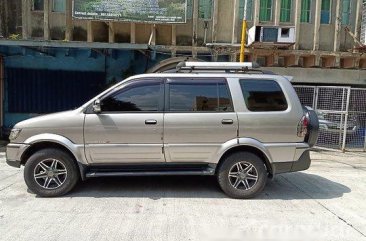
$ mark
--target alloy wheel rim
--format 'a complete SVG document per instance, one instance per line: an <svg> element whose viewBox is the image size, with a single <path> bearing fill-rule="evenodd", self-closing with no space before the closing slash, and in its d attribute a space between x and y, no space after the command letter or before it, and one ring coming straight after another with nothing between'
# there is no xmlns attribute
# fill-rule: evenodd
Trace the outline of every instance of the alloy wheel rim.
<svg viewBox="0 0 366 241"><path fill-rule="evenodd" d="M50 190L52 189L56 189L63 185L67 178L67 170L64 164L58 160L56 159L46 159L37 164L37 165L34 170L34 178L37 184L43 188L46 189Z"/></svg>
<svg viewBox="0 0 366 241"><path fill-rule="evenodd" d="M230 184L230 185L236 189L243 190L249 190L255 186L258 180L258 172L256 168L250 163L243 161L235 164L231 167L229 171L228 177Z"/></svg>

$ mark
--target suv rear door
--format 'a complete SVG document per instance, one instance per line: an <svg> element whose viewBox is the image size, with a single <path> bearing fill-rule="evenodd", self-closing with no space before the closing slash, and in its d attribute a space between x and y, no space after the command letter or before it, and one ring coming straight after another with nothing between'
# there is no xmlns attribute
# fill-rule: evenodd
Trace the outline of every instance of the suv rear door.
<svg viewBox="0 0 366 241"><path fill-rule="evenodd" d="M278 76L266 76L255 75L251 76L246 76L236 81L231 82L236 91L240 91L239 98L236 99L237 113L239 120L239 137L251 138L263 143L270 153L273 161L289 162L294 160L296 149L299 146L304 149L303 143L304 137L298 137L298 125L303 115L303 109L293 88L290 82Z"/></svg>
<svg viewBox="0 0 366 241"><path fill-rule="evenodd" d="M245 112L238 111L237 113L239 118L239 136L251 137L263 143L291 143L302 142L303 138L297 136L297 127L300 120L303 115L303 111L296 94L289 82L282 81L280 82L274 78L267 77L259 78L250 77L250 78L239 78L240 89L242 92L242 97L240 101L245 104Z"/></svg>
<svg viewBox="0 0 366 241"><path fill-rule="evenodd" d="M164 146L167 162L181 162L185 163L206 162L210 162L213 158L222 144L237 137L238 123L236 114L234 111L229 89L225 78L168 78L166 82L166 95L165 102L166 110L164 116Z"/></svg>

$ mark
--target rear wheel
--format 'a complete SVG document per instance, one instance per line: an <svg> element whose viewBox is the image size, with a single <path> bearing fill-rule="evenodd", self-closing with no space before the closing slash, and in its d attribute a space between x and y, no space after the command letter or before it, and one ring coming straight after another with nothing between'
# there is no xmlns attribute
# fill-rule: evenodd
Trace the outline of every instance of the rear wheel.
<svg viewBox="0 0 366 241"><path fill-rule="evenodd" d="M263 160L254 154L247 152L236 152L226 157L223 163L219 168L217 176L219 184L222 190L229 196L233 198L240 198L244 199L253 197L262 191L265 186L267 179L267 172Z"/></svg>
<svg viewBox="0 0 366 241"><path fill-rule="evenodd" d="M76 184L79 179L79 175L78 170L73 158L69 154L57 149L50 148L41 150L33 154L28 160L25 165L24 176L25 181L29 189L36 194L40 196L49 197L60 196L65 194L71 190Z"/></svg>

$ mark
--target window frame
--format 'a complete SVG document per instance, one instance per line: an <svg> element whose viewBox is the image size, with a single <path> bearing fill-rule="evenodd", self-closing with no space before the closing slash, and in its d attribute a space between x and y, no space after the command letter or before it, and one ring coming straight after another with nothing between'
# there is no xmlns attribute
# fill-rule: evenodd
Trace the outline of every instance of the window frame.
<svg viewBox="0 0 366 241"><path fill-rule="evenodd" d="M352 11L353 3L352 5L352 0L349 0L349 10L348 12L344 12L343 6L343 2L346 0L342 0L342 4L341 19L341 25L344 26L351 26L351 21ZM344 21L343 14L347 14L348 15L347 19L347 23L343 22Z"/></svg>
<svg viewBox="0 0 366 241"><path fill-rule="evenodd" d="M160 78L156 78L150 77L152 78L146 78L134 79L127 82L117 87L111 91L100 97L99 98L100 102L102 103L104 99L116 95L121 91L129 86L133 85L137 83L146 82L154 82L159 83L160 86L158 104L158 110L156 111L103 111L103 110L99 113L97 114L136 114L157 113L163 113L164 111L164 102L165 92L164 83L164 79ZM93 110L93 106L94 102L87 108L86 114L91 114L89 113L95 114Z"/></svg>
<svg viewBox="0 0 366 241"><path fill-rule="evenodd" d="M190 20L193 19L193 1L191 0L187 0L186 3L186 20Z"/></svg>
<svg viewBox="0 0 366 241"><path fill-rule="evenodd" d="M39 0L42 1L41 7L42 5L41 9L37 9L35 8L35 4L34 0L32 2L32 9L30 9L34 12L44 12L44 1L46 0Z"/></svg>
<svg viewBox="0 0 366 241"><path fill-rule="evenodd" d="M292 0L289 1L290 5L290 8L289 9L285 8L282 8L282 4L284 0L281 0L280 5L280 23L290 23L292 22L293 12L293 7ZM289 17L288 21L286 20L287 21L283 21L281 20L282 12L283 11L289 11Z"/></svg>
<svg viewBox="0 0 366 241"><path fill-rule="evenodd" d="M309 0L310 2L309 7L310 8L304 11L309 13L309 17L308 22L304 21L301 20L302 13L303 11L302 7L303 5L301 1L302 6L301 4L300 22L302 24L311 24L312 22L312 12L313 2L314 2L313 0ZM300 0L302 1L304 0Z"/></svg>
<svg viewBox="0 0 366 241"><path fill-rule="evenodd" d="M253 2L256 0L247 0L252 2L251 3L251 4L249 8L247 8L247 19L245 20L249 21L253 21L253 13L254 7ZM245 0L239 0L239 19L242 21L244 17L244 11L245 5L244 7ZM250 15L248 18L248 13L250 13ZM242 2L242 7L241 5Z"/></svg>
<svg viewBox="0 0 366 241"><path fill-rule="evenodd" d="M242 94L243 102L244 105L246 110L249 112L254 113L284 113L289 111L291 107L291 103L287 94L282 86L276 79L272 78L262 78L258 79L252 78L239 78L238 81L239 79L240 90ZM262 81L271 81L275 83L280 88L282 92L286 102L287 108L283 110L279 110L261 111L254 111L249 109L246 99L244 95L244 90L241 83L242 82L247 80Z"/></svg>
<svg viewBox="0 0 366 241"><path fill-rule="evenodd" d="M213 4L214 4L213 0L197 0L199 1L198 4L198 18L204 20L204 21L208 21L212 20L213 10ZM201 13L206 13L199 10L202 8L200 7L205 8L202 6L206 6L203 4L201 6L201 1L209 1L211 2L208 7L209 7L209 11L208 11L210 15L209 18L203 17L201 17ZM193 11L193 3L192 5L192 13Z"/></svg>
<svg viewBox="0 0 366 241"><path fill-rule="evenodd" d="M326 10L322 10L322 6L321 5L320 13L320 24L328 25L332 23L332 2L334 1L330 0L329 1L329 21L326 23L322 23L322 12ZM324 0L322 0L321 4L322 5Z"/></svg>
<svg viewBox="0 0 366 241"><path fill-rule="evenodd" d="M230 89L229 85L226 78L216 77L211 78L207 77L167 77L165 83L165 95L164 112L167 113L221 113L233 113L235 112L233 100ZM224 83L227 89L228 93L228 97L230 98L231 110L229 111L175 111L171 111L170 108L170 84L175 82L176 83L187 83L198 84L205 81L207 81L207 83Z"/></svg>
<svg viewBox="0 0 366 241"><path fill-rule="evenodd" d="M270 10L271 8L270 14L271 12L269 19L270 20L261 20L260 17L261 13L260 15L261 9L261 7L262 5L260 1L259 11L259 14L258 19L259 17L259 22L271 22L273 19L273 10L274 12L273 8L274 4L273 5L273 0L266 0L271 2L271 6ZM268 8L267 9L268 11Z"/></svg>
<svg viewBox="0 0 366 241"><path fill-rule="evenodd" d="M55 5L56 1L60 1L58 0L52 0L52 12L55 13L65 13L66 11L66 6L67 2L66 1L68 0L62 0L64 3L64 7L65 7L63 11L56 11L55 9Z"/></svg>
<svg viewBox="0 0 366 241"><path fill-rule="evenodd" d="M187 0L186 3L186 20L190 20L193 19L193 9L194 5L193 0ZM204 5L201 5L201 1L199 0L198 1L198 10L197 15L198 13L198 19L201 19L205 21L211 21L213 17L213 7L214 3L213 0L211 0L210 11L210 18L201 18L200 16L201 10L200 12L200 7Z"/></svg>

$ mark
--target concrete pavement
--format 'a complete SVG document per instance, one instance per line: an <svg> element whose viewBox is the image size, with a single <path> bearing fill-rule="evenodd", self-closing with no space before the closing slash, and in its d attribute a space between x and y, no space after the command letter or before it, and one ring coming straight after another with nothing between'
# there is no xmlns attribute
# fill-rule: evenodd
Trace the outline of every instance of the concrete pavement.
<svg viewBox="0 0 366 241"><path fill-rule="evenodd" d="M59 198L40 198L28 192L23 179L23 170L10 167L5 164L4 153L0 153L0 240L137 240L245 240L303 240L366 240L366 155L334 152L312 152L313 163L308 171L279 175L273 181L269 182L261 195L252 200L236 200L228 198L221 192L215 178L209 177L139 177L91 179L78 185L69 195Z"/></svg>

